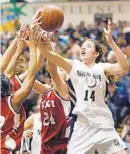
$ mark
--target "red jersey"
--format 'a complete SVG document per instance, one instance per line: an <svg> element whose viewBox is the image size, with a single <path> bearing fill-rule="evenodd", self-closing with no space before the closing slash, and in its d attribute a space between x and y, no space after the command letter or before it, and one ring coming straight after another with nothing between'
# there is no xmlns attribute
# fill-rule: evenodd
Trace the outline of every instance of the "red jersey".
<svg viewBox="0 0 130 154"><path fill-rule="evenodd" d="M1 100L1 113L0 117L1 119L0 123L1 133L0 131L1 139L1 149L5 150L4 149L6 148L12 150L19 150L20 148L21 140L23 132L24 126L25 116L25 112L23 107L21 107L20 112L19 114L16 113L11 106L11 104L10 100L11 96L10 97L6 97L6 98Z"/></svg>
<svg viewBox="0 0 130 154"><path fill-rule="evenodd" d="M15 75L10 78L10 79L12 86L12 92L14 92L21 88L21 83L17 76Z"/></svg>
<svg viewBox="0 0 130 154"><path fill-rule="evenodd" d="M60 98L56 92L52 89L50 89L43 97L42 102L40 108L41 117L42 123L41 133L42 145L42 152L40 153L44 154L55 153L54 151L61 149L66 151L67 147L67 144L69 135L68 131L70 128L70 124L69 113L71 108L70 101L66 101Z"/></svg>

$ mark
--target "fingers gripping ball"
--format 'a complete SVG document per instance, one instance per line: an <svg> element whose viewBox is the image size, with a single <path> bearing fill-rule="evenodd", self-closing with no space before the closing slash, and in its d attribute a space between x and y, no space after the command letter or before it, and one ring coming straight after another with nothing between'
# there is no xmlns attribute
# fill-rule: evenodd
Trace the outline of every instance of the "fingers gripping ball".
<svg viewBox="0 0 130 154"><path fill-rule="evenodd" d="M40 22L41 22L40 26L42 26L40 27L46 31L50 32L54 31L58 29L62 26L64 19L64 14L63 12L59 7L51 5L46 5L48 6L44 6L41 10L40 8L40 12L38 14L37 18L41 17L39 21Z"/></svg>

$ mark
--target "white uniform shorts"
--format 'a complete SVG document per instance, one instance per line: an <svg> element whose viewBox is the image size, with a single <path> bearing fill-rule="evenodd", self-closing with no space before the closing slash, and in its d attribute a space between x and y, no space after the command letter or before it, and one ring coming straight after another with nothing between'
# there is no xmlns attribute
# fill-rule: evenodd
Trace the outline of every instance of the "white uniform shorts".
<svg viewBox="0 0 130 154"><path fill-rule="evenodd" d="M100 154L112 154L116 152L118 152L126 148L126 147L122 140L116 131L114 127L112 128L100 128L100 129L93 126L89 126L89 125L85 123L81 123L78 121L76 121L74 126L74 130L69 143L68 147L67 154L95 154L95 152L96 148L99 153Z"/></svg>

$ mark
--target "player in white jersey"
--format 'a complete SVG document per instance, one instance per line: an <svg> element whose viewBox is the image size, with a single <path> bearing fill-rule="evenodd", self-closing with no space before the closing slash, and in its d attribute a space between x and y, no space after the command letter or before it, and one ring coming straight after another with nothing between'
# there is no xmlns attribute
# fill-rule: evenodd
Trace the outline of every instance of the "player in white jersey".
<svg viewBox="0 0 130 154"><path fill-rule="evenodd" d="M77 102L73 112L77 115L77 120L74 127L74 131L71 138L68 148L68 154L94 154L96 148L100 154L126 154L125 148L126 148L123 142L115 130L111 112L110 111L105 103L105 99L106 83L107 79L106 74L112 75L119 74L124 74L128 72L128 63L120 49L116 45L112 37L112 24L110 20L108 22L108 30L104 29L106 36L108 42L111 47L115 53L117 58L117 64L103 63L98 63L102 56L102 49L99 43L93 40L87 40L82 44L80 53L82 62L77 60L71 61L60 56L52 51L48 38L43 35L39 41L38 46L39 50L44 51L44 56L57 65L65 70L69 74L75 90L77 97Z"/></svg>
<svg viewBox="0 0 130 154"><path fill-rule="evenodd" d="M41 133L40 135L41 129L41 124L42 126L41 120L40 113L35 113L37 114L33 114L25 121L24 125L25 135L26 133L25 137L27 138L30 137L28 138L32 137L31 144L31 154L40 154L41 148Z"/></svg>

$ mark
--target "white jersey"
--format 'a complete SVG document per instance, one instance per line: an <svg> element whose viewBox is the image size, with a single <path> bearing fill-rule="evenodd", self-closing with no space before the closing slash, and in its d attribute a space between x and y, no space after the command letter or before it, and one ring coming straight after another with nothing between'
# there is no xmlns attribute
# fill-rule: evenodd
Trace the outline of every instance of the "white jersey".
<svg viewBox="0 0 130 154"><path fill-rule="evenodd" d="M111 112L105 102L106 85L107 79L104 73L104 67L103 63L94 64L91 68L87 67L84 63L79 61L80 60L73 60L72 69L70 73L70 77L76 93L77 98L77 102L75 107L73 111L73 113L77 115L79 119L80 118L85 119L91 124L96 124L97 127L103 127L105 124L105 128L107 125L113 127L114 123Z"/></svg>
<svg viewBox="0 0 130 154"><path fill-rule="evenodd" d="M40 135L41 129L41 125L42 123L41 122L40 113L36 113L38 114L34 114L33 117L34 121L33 128L33 132L34 132L31 144L31 154L37 154L35 153L40 154L41 148L41 133Z"/></svg>

